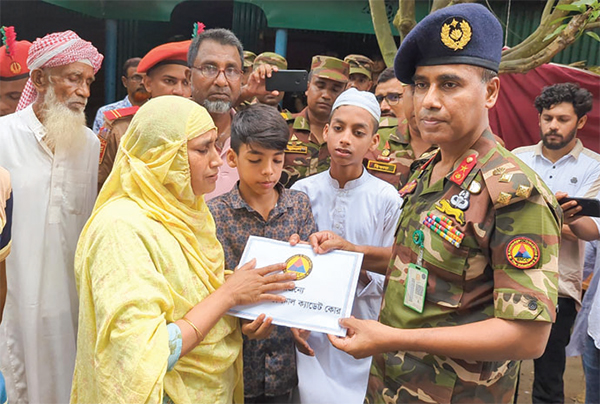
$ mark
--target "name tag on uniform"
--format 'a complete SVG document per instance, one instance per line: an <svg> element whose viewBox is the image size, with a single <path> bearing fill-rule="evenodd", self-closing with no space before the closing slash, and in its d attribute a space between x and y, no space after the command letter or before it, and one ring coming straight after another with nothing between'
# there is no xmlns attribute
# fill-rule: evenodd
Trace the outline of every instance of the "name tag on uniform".
<svg viewBox="0 0 600 404"><path fill-rule="evenodd" d="M384 163L373 160L369 160L366 168L376 171L393 174L396 172L396 164Z"/></svg>
<svg viewBox="0 0 600 404"><path fill-rule="evenodd" d="M428 271L424 268L411 263L408 266L408 274L406 280L406 287L404 301L404 305L414 310L419 313L423 313L428 275Z"/></svg>
<svg viewBox="0 0 600 404"><path fill-rule="evenodd" d="M98 137L100 142L100 149L99 160L99 164L101 164L103 160L103 158L105 154L107 144L107 140L101 137Z"/></svg>
<svg viewBox="0 0 600 404"><path fill-rule="evenodd" d="M296 153L307 154L308 148L305 146L300 146L290 145L288 144L285 150L285 152L290 153Z"/></svg>

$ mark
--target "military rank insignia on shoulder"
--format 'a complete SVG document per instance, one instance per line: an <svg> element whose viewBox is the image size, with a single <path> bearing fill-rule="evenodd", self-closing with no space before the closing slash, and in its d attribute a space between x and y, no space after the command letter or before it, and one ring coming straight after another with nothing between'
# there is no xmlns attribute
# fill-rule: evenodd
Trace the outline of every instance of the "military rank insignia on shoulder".
<svg viewBox="0 0 600 404"><path fill-rule="evenodd" d="M299 140L295 134L294 133L288 142L284 151L284 152L291 153L307 154L308 152L308 148Z"/></svg>

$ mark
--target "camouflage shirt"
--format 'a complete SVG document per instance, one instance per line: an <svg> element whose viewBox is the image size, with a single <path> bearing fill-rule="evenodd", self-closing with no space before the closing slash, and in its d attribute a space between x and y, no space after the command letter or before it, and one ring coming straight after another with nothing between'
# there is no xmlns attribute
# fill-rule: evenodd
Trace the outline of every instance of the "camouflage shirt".
<svg viewBox="0 0 600 404"><path fill-rule="evenodd" d="M562 214L557 201L539 177L515 156L496 143L491 133L486 132L458 162L454 171L434 184L428 184L433 167L440 158L439 152L411 177L416 185L412 193L406 195L396 241L386 278L386 288L380 316L380 323L403 329L452 326L476 322L495 317L502 319L551 322L555 320L558 276L558 255ZM420 352L397 351L374 355L366 401L370 403L431 402L453 403L472 402L512 402L519 368L516 361L482 362L467 361ZM417 263L420 249L413 240L416 229L423 232L423 266L428 272L424 306L422 314L404 305L409 263ZM423 224L429 212L449 218L464 237L457 247ZM469 204L455 205L459 201L454 197L462 191ZM466 161L475 162L463 171ZM458 178L464 181L459 185L453 181ZM435 206L443 206L444 214Z"/></svg>
<svg viewBox="0 0 600 404"><path fill-rule="evenodd" d="M438 148L432 146L421 156L415 156L414 152L410 144L410 136L406 120L400 123L397 118L389 117L382 117L380 121L378 133L380 137L380 142L378 147L375 151L367 153L364 160L365 167L373 175L393 185L398 189L406 184L411 175L411 167L416 160L427 159L428 154Z"/></svg>
<svg viewBox="0 0 600 404"><path fill-rule="evenodd" d="M308 109L306 108L288 120L290 132L290 138L285 151L285 155L284 168L281 177L280 182L287 188L291 187L297 180L325 171L330 167L330 155L325 142L320 145L316 138L310 131L310 126L307 113Z"/></svg>

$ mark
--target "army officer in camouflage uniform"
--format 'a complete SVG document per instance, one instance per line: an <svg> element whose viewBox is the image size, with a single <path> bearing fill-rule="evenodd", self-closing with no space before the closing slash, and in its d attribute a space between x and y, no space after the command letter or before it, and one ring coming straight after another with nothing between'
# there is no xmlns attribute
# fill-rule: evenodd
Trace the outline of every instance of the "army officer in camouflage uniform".
<svg viewBox="0 0 600 404"><path fill-rule="evenodd" d="M349 330L347 338L329 337L334 345L356 357L374 356L366 399L368 403L438 402L443 403L483 402L492 403L512 403L520 360L538 357L543 353L555 314L558 281L557 260L562 214L553 195L534 172L495 141L489 129L488 111L495 103L499 90L498 70L502 45L502 28L493 15L483 6L476 4L460 4L442 9L423 19L404 40L396 56L395 73L402 82L415 84L414 105L419 128L424 139L437 144L441 150L416 171L402 191L405 200L394 249L354 246L328 232L311 235L311 242L317 252L339 248L365 252L364 266L373 271L389 264L386 280L387 284L379 322L345 318L340 323Z"/></svg>
<svg viewBox="0 0 600 404"><path fill-rule="evenodd" d="M333 104L344 89L349 77L349 64L337 58L317 55L313 57L309 77L308 88L306 92L308 106L297 114L287 118L290 131L290 139L286 148L284 167L280 181L287 189L292 186L295 181L327 170L330 165L330 158L326 143L323 138L323 130L329 119Z"/></svg>

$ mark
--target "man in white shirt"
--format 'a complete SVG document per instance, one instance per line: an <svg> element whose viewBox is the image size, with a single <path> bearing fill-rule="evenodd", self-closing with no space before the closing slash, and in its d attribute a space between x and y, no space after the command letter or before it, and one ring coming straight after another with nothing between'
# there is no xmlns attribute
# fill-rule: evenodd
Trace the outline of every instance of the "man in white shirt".
<svg viewBox="0 0 600 404"><path fill-rule="evenodd" d="M309 196L318 231L330 230L353 243L383 247L392 244L395 229L400 215L402 199L393 186L369 174L362 164L365 153L375 149L379 143L379 136L376 132L380 116L379 104L373 94L351 88L342 93L335 101L329 123L325 126L324 135L331 158L331 168L327 171L300 180L293 184L292 189L300 190ZM370 357L357 360L332 346L324 333L311 333L305 341L296 339L301 352L297 352L298 386L301 403L338 403L359 404L364 400L371 361ZM376 320L379 315L385 277L379 274L362 271L351 315L358 318Z"/></svg>
<svg viewBox="0 0 600 404"><path fill-rule="evenodd" d="M69 403L76 349L78 301L73 268L75 250L79 235L92 210L96 195L99 142L95 134L85 126L84 112L95 73L99 70L103 57L92 44L83 40L71 31L50 34L33 42L27 61L31 74L15 113L0 119L0 164L11 173L14 199L11 254L5 263L9 287L3 319L0 329L0 368L5 377L9 403Z"/></svg>
<svg viewBox="0 0 600 404"><path fill-rule="evenodd" d="M590 92L573 83L561 83L544 88L535 101L535 106L539 113L539 120L541 140L537 145L518 148L512 152L531 167L543 179L559 200L567 196L574 197L597 198L600 192L600 155L584 147L581 141L576 137L577 131L583 127L587 120L586 114L591 110L593 100ZM535 374L532 397L534 403L553 403L564 402L563 377L566 359L565 348L569 341L571 328L575 319L581 296L584 242L600 238L600 220L589 217L573 216L582 209L573 201L561 204L564 212L564 222L559 257L559 279L557 316L544 354L533 362Z"/></svg>

